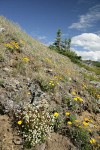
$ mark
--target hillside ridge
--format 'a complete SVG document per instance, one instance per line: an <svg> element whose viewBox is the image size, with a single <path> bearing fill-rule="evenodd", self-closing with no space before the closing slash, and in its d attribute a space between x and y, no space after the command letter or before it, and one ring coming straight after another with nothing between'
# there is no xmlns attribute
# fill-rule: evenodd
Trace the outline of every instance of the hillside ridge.
<svg viewBox="0 0 100 150"><path fill-rule="evenodd" d="M34 39L30 36L23 32L19 26L13 23L2 16L0 16L0 120L1 124L7 123L7 128L4 126L0 127L0 149L5 150L5 149L15 150L28 149L25 147L23 148L23 137L18 135L17 130L19 130L17 126L17 121L14 117L17 110L22 109L24 105L27 106L28 104L35 105L40 105L42 101L49 104L48 111L51 113L57 112L60 115L55 119L62 120L60 127L56 126L56 129L51 135L54 144L47 138L44 146L38 145L37 144L35 148L31 148L31 150L35 149L42 150L68 150L73 149L86 150L99 149L100 145L100 74L96 74L93 70L88 70L85 68L74 63L67 57L49 49L48 47ZM7 136L11 135L10 137L7 142ZM9 146L9 142L11 143ZM55 139L58 138L58 140Z"/></svg>

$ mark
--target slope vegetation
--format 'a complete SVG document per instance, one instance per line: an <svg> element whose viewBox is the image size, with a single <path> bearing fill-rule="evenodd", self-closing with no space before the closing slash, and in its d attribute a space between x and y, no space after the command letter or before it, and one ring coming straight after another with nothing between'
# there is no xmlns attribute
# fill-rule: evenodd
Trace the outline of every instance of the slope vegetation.
<svg viewBox="0 0 100 150"><path fill-rule="evenodd" d="M10 150L13 149L23 149L23 138L19 139L23 136L16 135L18 130L17 120L15 116L15 111L22 109L23 106L29 104L39 106L43 100L49 105L47 112L48 111L53 114L54 113L55 120L53 133L51 135L52 141L46 137L45 142L45 146L38 145L36 149L49 150L62 150L73 149L86 150L99 149L100 143L100 91L100 75L96 74L90 70L86 70L84 67L80 67L76 64L72 63L69 58L56 52L51 50L46 46L31 37L21 30L19 26L11 22L5 18L1 16L0 19L0 112L1 118L0 120L1 124L6 123L5 118L8 118L8 128L5 134L5 126L0 127L0 148L4 150L9 148L9 142L12 143L12 148L10 146ZM10 134L12 136L9 141L5 140ZM3 146L5 142L6 148L4 146ZM19 122L20 125L23 122ZM15 140L15 136L17 139ZM4 136L4 138L1 137Z"/></svg>

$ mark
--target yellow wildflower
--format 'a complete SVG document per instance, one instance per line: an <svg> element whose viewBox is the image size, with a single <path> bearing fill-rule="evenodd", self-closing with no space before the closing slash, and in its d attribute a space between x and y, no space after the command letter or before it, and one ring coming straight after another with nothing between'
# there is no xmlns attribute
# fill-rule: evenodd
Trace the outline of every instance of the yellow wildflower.
<svg viewBox="0 0 100 150"><path fill-rule="evenodd" d="M57 113L56 111L54 114L54 117L58 117L59 115L58 111Z"/></svg>
<svg viewBox="0 0 100 150"><path fill-rule="evenodd" d="M82 128L81 124L80 126L77 127Z"/></svg>
<svg viewBox="0 0 100 150"><path fill-rule="evenodd" d="M81 122L79 120L75 120L75 122Z"/></svg>
<svg viewBox="0 0 100 150"><path fill-rule="evenodd" d="M97 141L93 138L91 138L90 142L91 144L95 144L96 142Z"/></svg>
<svg viewBox="0 0 100 150"><path fill-rule="evenodd" d="M90 129L87 130L90 132L92 132L92 130Z"/></svg>
<svg viewBox="0 0 100 150"><path fill-rule="evenodd" d="M70 121L67 122L68 125L72 125L72 122Z"/></svg>
<svg viewBox="0 0 100 150"><path fill-rule="evenodd" d="M85 118L83 119L87 122L91 121L87 118Z"/></svg>
<svg viewBox="0 0 100 150"><path fill-rule="evenodd" d="M85 126L89 126L89 124L87 122L83 121L83 125Z"/></svg>
<svg viewBox="0 0 100 150"><path fill-rule="evenodd" d="M22 121L20 119L17 123L19 124L17 125L21 125L22 123Z"/></svg>
<svg viewBox="0 0 100 150"><path fill-rule="evenodd" d="M51 85L54 86L54 83Z"/></svg>
<svg viewBox="0 0 100 150"><path fill-rule="evenodd" d="M68 112L66 112L65 115L68 116L71 114Z"/></svg>
<svg viewBox="0 0 100 150"><path fill-rule="evenodd" d="M93 123L93 120L88 120L92 123Z"/></svg>
<svg viewBox="0 0 100 150"><path fill-rule="evenodd" d="M76 92L74 91L71 92L72 95L76 95Z"/></svg>
<svg viewBox="0 0 100 150"><path fill-rule="evenodd" d="M25 62L29 62L29 58L28 57L24 57L23 60Z"/></svg>
<svg viewBox="0 0 100 150"><path fill-rule="evenodd" d="M51 83L53 83L52 79L50 82Z"/></svg>
<svg viewBox="0 0 100 150"><path fill-rule="evenodd" d="M94 124L94 128L97 128L96 124L95 126Z"/></svg>
<svg viewBox="0 0 100 150"><path fill-rule="evenodd" d="M80 102L83 102L83 99L82 98L78 98Z"/></svg>
<svg viewBox="0 0 100 150"><path fill-rule="evenodd" d="M83 88L86 88L86 86L83 82Z"/></svg>
<svg viewBox="0 0 100 150"><path fill-rule="evenodd" d="M73 99L76 101L79 99L76 97Z"/></svg>
<svg viewBox="0 0 100 150"><path fill-rule="evenodd" d="M8 43L4 45L7 46L5 47L12 49L13 49L13 46Z"/></svg>

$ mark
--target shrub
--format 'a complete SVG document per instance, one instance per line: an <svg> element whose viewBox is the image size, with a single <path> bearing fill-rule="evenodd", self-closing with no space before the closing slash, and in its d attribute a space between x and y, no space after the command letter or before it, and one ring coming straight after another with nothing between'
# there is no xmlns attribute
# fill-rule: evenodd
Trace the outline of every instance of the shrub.
<svg viewBox="0 0 100 150"><path fill-rule="evenodd" d="M91 150L92 148L89 142L90 137L89 132L86 132L88 131L82 128L72 127L70 130L70 136L72 140L77 147L82 150Z"/></svg>
<svg viewBox="0 0 100 150"><path fill-rule="evenodd" d="M44 142L46 140L47 136L49 136L53 129L54 122L54 118L53 114L51 114L47 111L48 107L48 104L44 101L43 100L40 104L36 105L35 104L31 105L31 104L24 106L25 107L21 110L17 110L17 114L16 112L15 115L17 119L17 123L19 126L19 128L21 132L22 137L24 138L24 142L26 147L31 147Z"/></svg>
<svg viewBox="0 0 100 150"><path fill-rule="evenodd" d="M52 46L49 46L49 48L56 51L57 52L70 58L72 62L77 63L79 64L81 61L81 56L77 56L77 55L74 51L68 50L59 49L54 46L50 45Z"/></svg>

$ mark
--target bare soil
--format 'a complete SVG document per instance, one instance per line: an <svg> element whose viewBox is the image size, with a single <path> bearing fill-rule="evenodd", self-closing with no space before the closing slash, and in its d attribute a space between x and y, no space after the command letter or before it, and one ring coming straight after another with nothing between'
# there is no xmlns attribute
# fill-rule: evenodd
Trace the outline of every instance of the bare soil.
<svg viewBox="0 0 100 150"><path fill-rule="evenodd" d="M11 119L6 115L0 115L0 150L27 150L25 149L24 149L22 144L21 142L21 138L20 138L12 127L11 124ZM75 146L72 144L68 138L58 134L59 133L52 133L50 138L47 140L45 144L42 144L35 147L37 148L31 148L31 150L76 150Z"/></svg>

